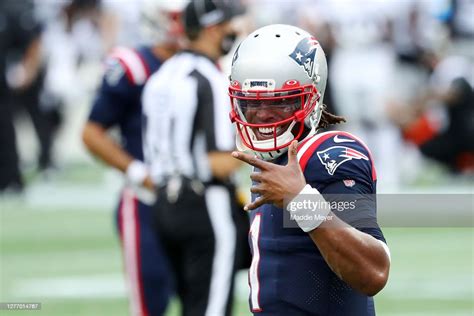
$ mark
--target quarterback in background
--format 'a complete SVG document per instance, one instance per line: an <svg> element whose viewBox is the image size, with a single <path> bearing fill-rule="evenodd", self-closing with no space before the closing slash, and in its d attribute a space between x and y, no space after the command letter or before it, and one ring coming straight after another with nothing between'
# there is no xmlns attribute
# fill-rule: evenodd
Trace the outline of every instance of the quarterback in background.
<svg viewBox="0 0 474 316"><path fill-rule="evenodd" d="M125 272L130 301L130 315L136 316L155 315L163 315L172 292L172 282L162 246L153 228L151 205L154 203L155 195L148 169L143 162L144 156L142 144L142 108L141 99L143 88L150 75L159 69L162 63L176 52L180 45L179 41L183 32L180 17L186 1L168 1L148 0L143 2L142 15L142 32L148 44L135 49L124 47L115 47L106 61L106 68L102 84L98 91L90 114L83 131L83 141L89 151L108 165L117 169L124 173L125 181L116 214L116 222L123 252ZM106 131L117 126L120 132L120 143L116 142Z"/></svg>
<svg viewBox="0 0 474 316"><path fill-rule="evenodd" d="M327 67L325 55L318 41L304 30L288 25L270 25L254 31L240 45L233 56L229 91L232 103L230 116L237 128L237 151L232 156L253 166L252 202L245 207L251 212L251 225L249 241L253 256L249 277L251 291L249 299L251 311L256 315L327 315L333 316L358 315L375 315L373 296L384 287L388 279L390 263L390 253L376 219L376 174L370 151L361 140L349 133L337 131L318 133L319 129L345 120L325 111L323 101L327 77ZM347 209L336 209L331 205L347 205ZM298 224L289 228L288 217ZM301 203L305 197L311 204Z"/></svg>

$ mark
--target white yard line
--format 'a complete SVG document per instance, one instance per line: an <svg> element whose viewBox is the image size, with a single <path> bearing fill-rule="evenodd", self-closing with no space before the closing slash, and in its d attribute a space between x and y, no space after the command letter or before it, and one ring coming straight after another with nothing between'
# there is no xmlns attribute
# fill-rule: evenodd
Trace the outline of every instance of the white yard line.
<svg viewBox="0 0 474 316"><path fill-rule="evenodd" d="M13 285L12 290L12 295L17 298L34 298L65 299L102 299L125 298L126 294L125 286L122 274L108 274L106 275L72 276L68 277L41 278L27 279L20 280Z"/></svg>
<svg viewBox="0 0 474 316"><path fill-rule="evenodd" d="M121 298L125 297L125 288L123 275L119 273L117 274L108 274L88 275L61 277L22 279L13 284L12 293L16 298L56 298L79 299L89 298L92 299L115 298ZM435 299L439 301L461 300L472 298L473 290L472 284L468 278L458 278L454 280L450 279L425 280L422 282L396 282L388 285L381 295L391 299L400 300L404 300ZM240 301L248 299L248 288L246 272L244 271L238 274L236 281L236 294Z"/></svg>

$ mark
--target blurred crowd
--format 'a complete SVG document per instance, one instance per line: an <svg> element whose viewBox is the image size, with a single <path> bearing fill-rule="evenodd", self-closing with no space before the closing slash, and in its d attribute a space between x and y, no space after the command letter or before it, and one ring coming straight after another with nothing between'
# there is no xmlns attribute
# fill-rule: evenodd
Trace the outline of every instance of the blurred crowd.
<svg viewBox="0 0 474 316"><path fill-rule="evenodd" d="M329 84L324 101L333 112L346 117L348 123L339 127L363 138L373 151L382 190L396 187L413 180L426 170L427 161L432 160L444 166L447 173L472 175L474 168L474 106L473 97L474 75L474 2L469 0L390 0L385 1L373 0L241 0L248 12L237 21L242 37L258 27L273 23L294 24L314 34L324 48L329 62ZM54 146L59 132L72 127L64 123L77 107L89 107L101 75L101 64L105 56L117 45L132 47L150 44L150 39L142 26L142 13L146 0L16 0L0 1L0 191L21 192L25 186L22 174L23 158L19 155L18 144L24 141L16 117L28 115L38 139L37 168L44 175L64 163L63 150ZM228 56L221 61L223 70L228 72L230 61ZM79 129L74 134L79 138Z"/></svg>

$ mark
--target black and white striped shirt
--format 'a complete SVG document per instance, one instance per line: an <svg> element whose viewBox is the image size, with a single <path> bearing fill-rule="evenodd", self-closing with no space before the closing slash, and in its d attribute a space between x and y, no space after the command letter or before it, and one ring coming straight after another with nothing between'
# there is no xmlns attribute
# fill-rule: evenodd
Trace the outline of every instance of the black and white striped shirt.
<svg viewBox="0 0 474 316"><path fill-rule="evenodd" d="M234 149L234 129L229 119L230 101L227 93L228 85L228 80L213 61L207 57L190 51L182 51L164 63L160 69L150 78L144 89L142 98L145 121L144 128L144 148L145 160L151 167L151 174L155 183L161 183L163 179L175 174L207 181L212 177L207 157L207 153L214 151L230 151Z"/></svg>

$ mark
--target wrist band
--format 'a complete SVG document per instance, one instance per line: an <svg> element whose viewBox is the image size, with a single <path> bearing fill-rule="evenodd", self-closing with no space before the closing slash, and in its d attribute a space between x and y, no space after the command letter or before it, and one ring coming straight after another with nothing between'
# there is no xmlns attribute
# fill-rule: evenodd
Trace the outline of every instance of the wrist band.
<svg viewBox="0 0 474 316"><path fill-rule="evenodd" d="M135 160L131 162L127 168L126 173L127 179L133 184L138 185L142 185L144 181L148 174L148 170L146 165L142 162L138 160Z"/></svg>
<svg viewBox="0 0 474 316"><path fill-rule="evenodd" d="M331 210L330 205L319 192L319 191L308 184L300 191L300 193L287 204L287 209L290 213L290 219L294 220L304 232L309 232L315 229L322 223L328 219L327 215L329 214Z"/></svg>

